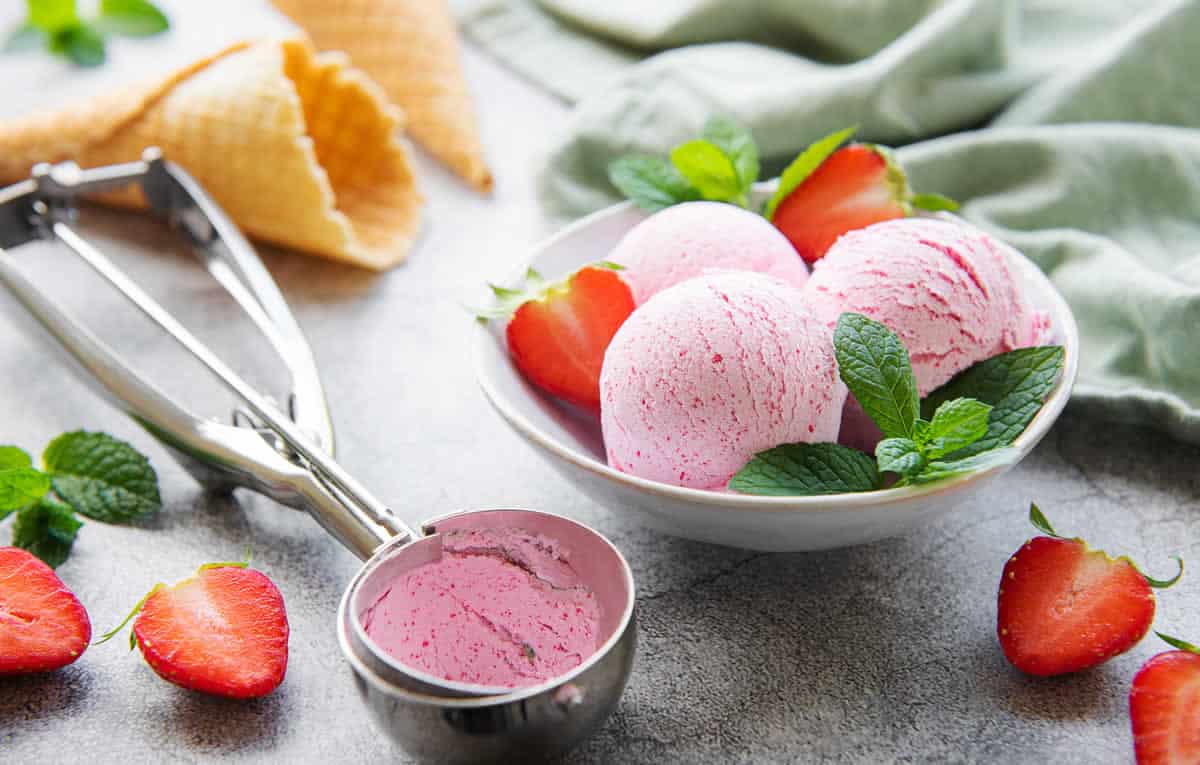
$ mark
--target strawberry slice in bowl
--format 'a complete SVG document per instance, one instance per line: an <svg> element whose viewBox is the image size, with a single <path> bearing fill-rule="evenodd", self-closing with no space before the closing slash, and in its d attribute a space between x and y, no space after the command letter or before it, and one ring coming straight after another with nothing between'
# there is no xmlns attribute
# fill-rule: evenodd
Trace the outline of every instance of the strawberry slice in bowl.
<svg viewBox="0 0 1200 765"><path fill-rule="evenodd" d="M852 136L856 128L848 128L814 142L783 171L777 189L767 204L763 214L786 236L806 262L813 263L820 259L842 234L877 223L911 215L915 209L930 211L954 211L959 205L939 194L912 194L905 174L886 147L864 143L842 144Z"/></svg>
<svg viewBox="0 0 1200 765"><path fill-rule="evenodd" d="M87 610L49 566L27 551L16 547L0 547L0 676L52 671L71 664L79 658L88 646L92 632Z"/></svg>
<svg viewBox="0 0 1200 765"><path fill-rule="evenodd" d="M113 638L136 616L130 638L130 648L139 647L147 663L162 678L181 687L227 698L253 698L267 695L282 683L287 669L289 628L282 595L271 580L243 562L206 564L194 576L170 586L157 584L116 628L103 636L100 643Z"/></svg>
<svg viewBox="0 0 1200 765"><path fill-rule="evenodd" d="M632 291L616 272L620 266L604 263L583 267L562 281L547 284L533 268L527 272L522 290L491 286L497 301L494 307L476 313L481 321L509 318L505 333L508 350L515 365L528 380L542 390L562 400L597 413L600 407L599 379L605 351L616 332L635 307Z"/></svg>

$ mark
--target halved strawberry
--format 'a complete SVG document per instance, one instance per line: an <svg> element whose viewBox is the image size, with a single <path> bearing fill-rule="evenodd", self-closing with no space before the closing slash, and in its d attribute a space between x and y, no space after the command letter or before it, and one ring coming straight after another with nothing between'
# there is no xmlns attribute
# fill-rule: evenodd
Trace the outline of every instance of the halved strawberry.
<svg viewBox="0 0 1200 765"><path fill-rule="evenodd" d="M169 587L158 583L120 626L105 635L101 642L112 638L136 614L131 636L131 648L137 644L147 662L160 677L180 686L205 693L234 698L252 698L268 694L282 683L287 668L289 628L282 596L274 584L261 572L247 568L245 563L221 563L202 566L196 575Z"/></svg>
<svg viewBox="0 0 1200 765"><path fill-rule="evenodd" d="M1179 649L1158 654L1145 663L1134 678L1129 698L1129 705L1136 760L1139 765L1195 765L1200 762L1200 648L1159 633L1160 638Z"/></svg>
<svg viewBox="0 0 1200 765"><path fill-rule="evenodd" d="M599 379L605 351L617 330L634 309L634 300L630 289L615 272L613 264L583 268L564 281L547 285L532 268L527 275L527 291L491 287L499 299L496 309L481 314L481 318L496 318L511 315L506 332L508 348L517 367L532 383L547 392L574 404L598 411L600 406Z"/></svg>
<svg viewBox="0 0 1200 765"><path fill-rule="evenodd" d="M1054 676L1096 666L1132 648L1147 634L1156 611L1152 587L1169 587L1182 576L1182 562L1175 578L1162 582L1146 577L1125 557L1115 559L1098 550L1091 550L1083 540L1058 537L1035 505L1030 506L1030 520L1047 535L1032 538L1006 562L999 587L997 628L998 638L1006 658L1021 671L1038 676Z"/></svg>
<svg viewBox="0 0 1200 765"><path fill-rule="evenodd" d="M27 551L16 547L0 547L0 676L49 671L74 663L86 649L91 638L91 627L88 615L81 603L49 566Z"/></svg>
<svg viewBox="0 0 1200 765"><path fill-rule="evenodd" d="M903 171L894 161L886 148L871 144L852 144L836 148L855 131L850 128L826 137L810 146L782 174L778 191L768 204L765 214L791 242L803 259L810 263L820 259L834 242L844 233L880 222L910 215L914 207L929 210L947 210L958 209L953 201L935 194L912 195Z"/></svg>

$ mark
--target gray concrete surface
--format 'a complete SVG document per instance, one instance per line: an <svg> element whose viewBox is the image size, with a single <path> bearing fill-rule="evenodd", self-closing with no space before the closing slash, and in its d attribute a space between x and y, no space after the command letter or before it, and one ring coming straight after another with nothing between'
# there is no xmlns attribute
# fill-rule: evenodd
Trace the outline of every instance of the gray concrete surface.
<svg viewBox="0 0 1200 765"><path fill-rule="evenodd" d="M1171 555L1200 556L1200 451L1144 429L1099 423L1069 412L1035 453L979 501L918 534L862 547L818 554L765 555L686 542L643 530L633 518L593 505L538 460L489 410L473 380L467 343L470 322L459 304L475 299L479 282L499 275L543 232L531 197L533 161L567 111L469 50L468 75L480 98L485 137L499 181L494 199L474 197L423 156L419 164L430 202L427 237L407 265L378 277L288 253L263 251L311 340L331 397L343 463L411 521L455 509L503 505L543 508L581 519L608 534L630 559L640 590L640 650L631 684L611 722L565 761L582 763L921 762L1132 762L1125 695L1138 664L1163 647L1153 638L1102 668L1053 681L1028 679L1006 665L995 640L995 593L1003 561L1030 535L1024 511L1035 499L1060 527L1167 574ZM233 501L206 496L151 439L67 374L40 339L22 333L15 307L0 299L0 363L6 386L0 401L0 441L35 450L66 428L103 429L132 441L151 455L161 477L165 508L155 519L131 528L88 523L61 574L88 607L98 632L111 628L153 583L186 577L200 562L240 557L246 545L285 595L293 632L288 679L274 695L248 704L203 697L164 683L118 641L91 649L72 667L50 675L0 680L0 762L404 762L366 717L336 646L332 621L338 597L359 564L304 516L247 493ZM220 292L156 225L133 215L99 211L88 216L88 231L204 337L263 386L277 377ZM158 381L205 413L225 417L231 404L197 369L54 249L40 247L21 254L22 263ZM1200 578L1192 576L1160 596L1159 629L1200 640Z"/></svg>

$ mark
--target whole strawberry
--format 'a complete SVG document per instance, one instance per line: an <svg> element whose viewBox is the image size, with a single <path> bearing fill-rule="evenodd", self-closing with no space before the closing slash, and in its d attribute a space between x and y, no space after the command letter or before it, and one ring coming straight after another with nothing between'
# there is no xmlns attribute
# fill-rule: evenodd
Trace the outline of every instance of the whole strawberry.
<svg viewBox="0 0 1200 765"><path fill-rule="evenodd" d="M252 698L268 694L282 683L287 668L289 628L282 596L274 584L261 572L249 569L246 563L220 563L203 565L196 575L172 586L156 585L120 626L103 636L102 643L115 635L136 615L131 636L131 648L138 646L149 666L164 679L186 688L210 694L234 698Z"/></svg>
<svg viewBox="0 0 1200 765"><path fill-rule="evenodd" d="M1129 698L1129 708L1137 762L1141 765L1195 765L1200 762L1200 648L1157 632L1164 641L1178 649L1158 654L1145 663L1134 678Z"/></svg>
<svg viewBox="0 0 1200 765"><path fill-rule="evenodd" d="M818 140L802 153L782 174L778 190L768 203L765 214L790 241L804 260L811 263L819 260L842 234L880 222L911 215L914 208L929 210L955 210L958 204L940 195L911 193L905 174L893 159L889 150L879 145L856 143L837 148L854 133L853 127Z"/></svg>
<svg viewBox="0 0 1200 765"><path fill-rule="evenodd" d="M14 547L0 548L0 676L49 671L71 664L85 652L91 638L91 625L87 612L79 601L49 566L27 551Z"/></svg>
<svg viewBox="0 0 1200 765"><path fill-rule="evenodd" d="M1054 676L1093 667L1129 650L1146 636L1155 615L1155 600L1152 588L1170 587L1183 575L1182 561L1175 577L1167 581L1153 580L1141 573L1126 557L1112 558L1102 551L1090 549L1082 539L1068 539L1058 536L1035 504L1030 506L1030 521L1048 536L1032 537L1005 564L999 589L997 627L999 641L1007 659L1021 671L1038 676Z"/></svg>
<svg viewBox="0 0 1200 765"><path fill-rule="evenodd" d="M632 291L616 273L614 264L584 267L564 281L548 284L532 269L526 275L526 291L492 287L498 301L496 308L480 313L480 319L511 317L506 329L507 346L516 366L530 382L550 394L576 405L596 411L600 408L599 379L605 351L617 330L634 309Z"/></svg>

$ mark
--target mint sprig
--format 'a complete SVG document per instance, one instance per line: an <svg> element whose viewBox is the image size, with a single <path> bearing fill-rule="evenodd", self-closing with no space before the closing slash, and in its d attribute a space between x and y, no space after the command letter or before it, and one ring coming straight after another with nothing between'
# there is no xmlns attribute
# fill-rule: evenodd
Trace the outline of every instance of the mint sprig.
<svg viewBox="0 0 1200 765"><path fill-rule="evenodd" d="M844 313L838 319L834 335L834 349L841 377L866 412L888 438L912 438L919 411L919 402L916 383L907 349L896 335L884 325L860 314Z"/></svg>
<svg viewBox="0 0 1200 765"><path fill-rule="evenodd" d="M783 445L757 454L730 482L730 488L744 493L766 495L814 495L873 490L884 486L879 474L894 474L894 486L917 485L1010 464L1019 453L1008 445L1027 425L1056 381L1064 359L1061 346L1023 349L988 359L968 369L920 403L908 352L898 337L884 325L860 314L846 313L839 317L834 335L834 348L841 377L866 413L886 436L876 445L875 458L840 445L828 443Z"/></svg>
<svg viewBox="0 0 1200 765"><path fill-rule="evenodd" d="M640 208L649 212L655 212L678 203L699 200L701 195L676 168L670 161L661 158L646 156L627 156L616 160L609 166L609 177L611 182Z"/></svg>
<svg viewBox="0 0 1200 765"><path fill-rule="evenodd" d="M784 445L758 453L729 482L729 489L748 494L781 496L798 495L818 495L869 491L880 488L880 476L872 459L867 455L857 450L834 443L797 443Z"/></svg>
<svg viewBox="0 0 1200 765"><path fill-rule="evenodd" d="M952 457L961 458L1010 444L1029 424L1058 380L1064 360L1064 348L1052 345L1017 349L982 361L965 370L931 393L922 403L922 415L927 416L950 399L969 396L992 406L985 435L967 446L961 447Z"/></svg>
<svg viewBox="0 0 1200 765"><path fill-rule="evenodd" d="M93 67L103 64L106 59L105 36L110 35L141 37L159 34L169 28L169 21L163 12L147 0L101 0L96 17L85 19L79 15L75 0L26 0L28 11L27 20L11 32L2 46L5 53L21 51L39 43L51 53L66 57L78 66Z"/></svg>
<svg viewBox="0 0 1200 765"><path fill-rule="evenodd" d="M653 212L678 203L700 200L726 202L746 208L750 207L750 190L758 178L760 169L758 148L749 132L728 117L716 116L709 119L703 129L702 136L674 147L670 153L670 161L648 156L627 156L613 161L609 167L609 179L624 195L645 211Z"/></svg>
<svg viewBox="0 0 1200 765"><path fill-rule="evenodd" d="M157 511L161 505L156 474L146 458L128 444L103 433L76 431L55 438L44 452L42 469L33 468L31 456L15 446L0 446L0 520L16 511L12 534L12 544L32 552L52 567L56 567L67 558L82 522L76 518L75 513L97 520L115 523L128 522Z"/></svg>

